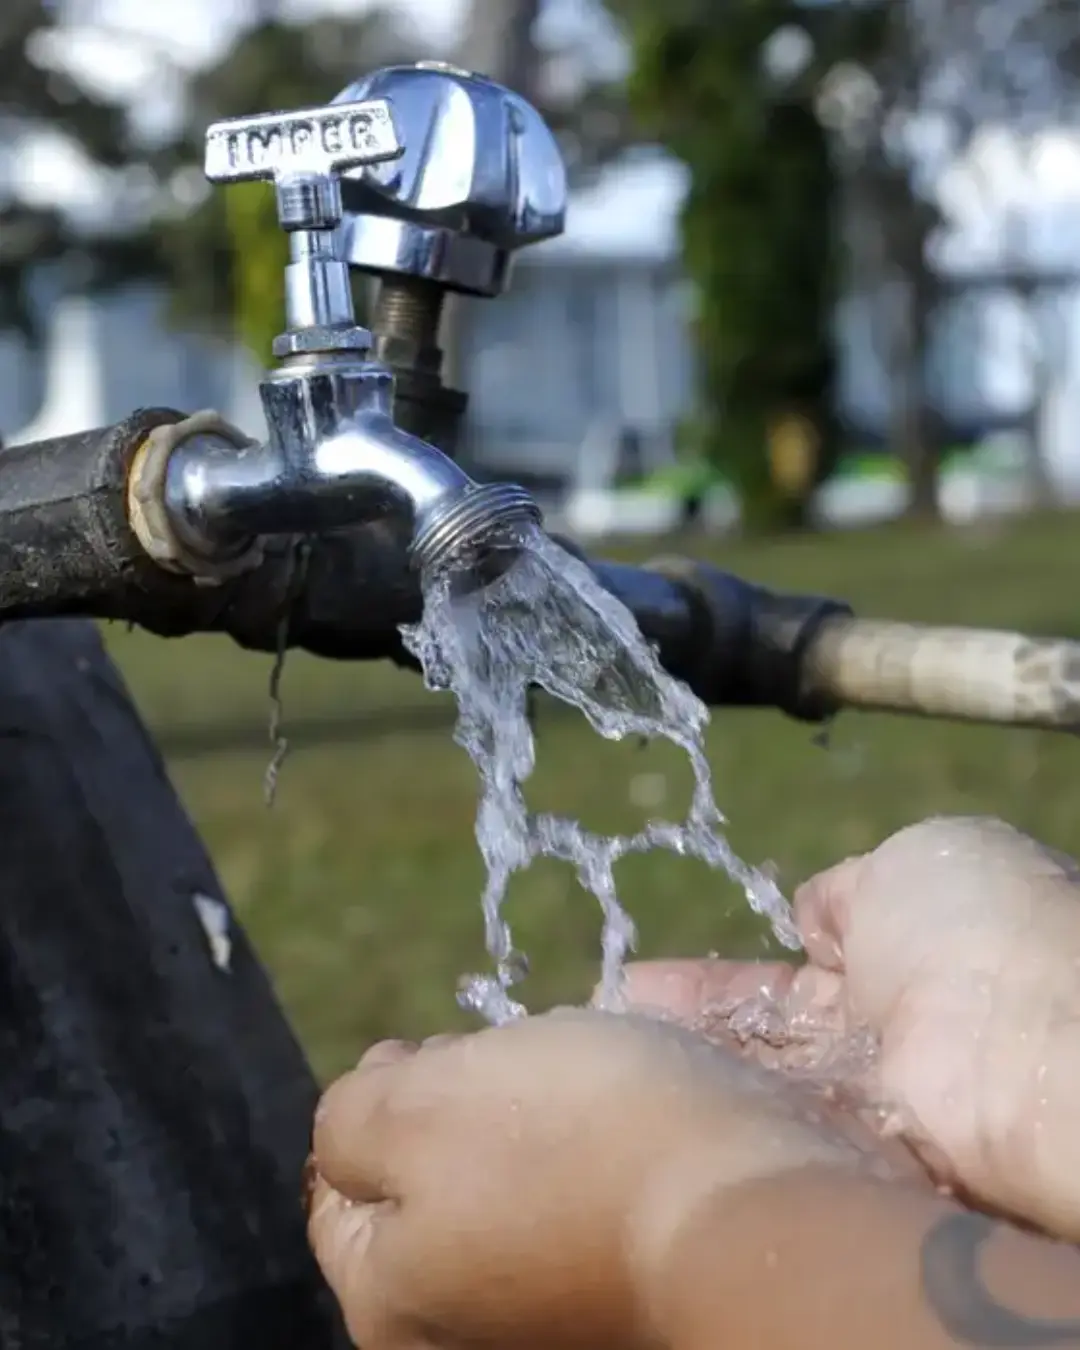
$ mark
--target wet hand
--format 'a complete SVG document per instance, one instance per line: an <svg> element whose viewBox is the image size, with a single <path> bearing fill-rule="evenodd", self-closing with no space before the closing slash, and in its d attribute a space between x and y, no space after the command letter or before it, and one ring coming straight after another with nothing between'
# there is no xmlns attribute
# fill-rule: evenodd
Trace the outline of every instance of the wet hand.
<svg viewBox="0 0 1080 1350"><path fill-rule="evenodd" d="M1001 822L981 819L935 819L904 829L869 854L850 859L810 880L795 896L796 914L809 959L802 969L714 962L643 963L630 971L630 1002L665 1010L714 1034L723 1034L733 1008L764 987L780 1021L795 1033L761 1049L779 1068L811 1064L858 1028L869 1028L879 1047L859 1086L869 1097L895 1108L885 1118L902 1131L935 1178L976 1202L1014 1214L1065 1238L1080 1239L1080 887L1075 864Z"/></svg>
<svg viewBox="0 0 1080 1350"><path fill-rule="evenodd" d="M317 1114L309 1232L317 1258L344 1311L351 1335L366 1350L412 1350L426 1346L488 1346L502 1350L644 1347L652 1340L641 1293L679 1230L703 1201L748 1182L812 1166L903 1175L906 1158L889 1163L872 1140L830 1123L814 1101L731 1052L680 1029L649 1019L577 1010L561 1010L470 1036L438 1038L419 1047L394 1042L376 1047L328 1091Z"/></svg>

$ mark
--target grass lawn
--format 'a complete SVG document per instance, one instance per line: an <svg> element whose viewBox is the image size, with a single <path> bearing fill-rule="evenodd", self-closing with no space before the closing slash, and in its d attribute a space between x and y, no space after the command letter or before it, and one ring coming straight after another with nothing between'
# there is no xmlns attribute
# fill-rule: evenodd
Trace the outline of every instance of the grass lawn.
<svg viewBox="0 0 1080 1350"><path fill-rule="evenodd" d="M214 638L167 642L114 629L107 636L141 704L169 751L192 726L248 727L252 746L212 755L169 754L177 787L208 841L236 910L252 933L320 1073L346 1067L376 1036L426 1034L463 1021L453 1002L457 977L484 964L478 899L481 871L472 833L476 786L471 765L444 725L402 730L400 711L434 704L415 676L386 667L336 666L295 654L285 670L285 720L364 715L376 723L362 739L298 746L283 768L277 804L268 812L261 799L269 662ZM786 888L820 865L872 845L895 827L934 812L994 812L1069 850L1080 850L1080 746L1068 736L850 714L838 720L824 749L810 729L771 713L718 711L709 746L734 848L751 862L774 861ZM1080 636L1080 519L1064 516L946 533L915 532L899 527L858 534L770 542L684 541L681 546L764 583L843 596L865 616L975 623ZM609 746L573 719L541 714L533 802L605 828L628 828L650 814L683 813L688 786L687 769L666 747ZM644 953L763 952L763 929L727 882L698 865L658 854L622 864L622 897L639 925ZM566 868L551 864L517 878L510 915L534 968L523 994L533 1008L585 997L597 970L597 913ZM612 555L633 559L634 548L611 548Z"/></svg>

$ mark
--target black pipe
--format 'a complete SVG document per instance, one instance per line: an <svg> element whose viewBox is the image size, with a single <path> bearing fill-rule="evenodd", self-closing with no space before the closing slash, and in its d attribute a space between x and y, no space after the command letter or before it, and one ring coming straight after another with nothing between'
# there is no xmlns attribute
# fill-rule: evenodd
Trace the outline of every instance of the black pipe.
<svg viewBox="0 0 1080 1350"><path fill-rule="evenodd" d="M125 497L127 473L136 450L155 427L178 422L185 415L168 409L139 409L115 425L39 442L5 448L0 454L0 611L79 600L159 570L148 558L128 525Z"/></svg>
<svg viewBox="0 0 1080 1350"><path fill-rule="evenodd" d="M406 564L404 545L373 524L313 541L306 559L298 561L288 541L271 541L260 568L219 588L203 588L161 572L153 585L118 584L98 595L0 610L0 618L79 614L131 623L161 636L176 637L198 632L223 632L248 651L276 652L282 644L333 660L389 660L415 668L400 638L400 625L418 620L422 604L416 578ZM833 600L773 593L699 562L677 579L659 570L589 560L600 582L630 609L667 670L684 681L710 706L773 707L801 720L819 721L835 710L801 688L801 655L825 618L850 611Z"/></svg>
<svg viewBox="0 0 1080 1350"><path fill-rule="evenodd" d="M634 614L645 637L656 643L661 664L672 674L681 679L710 707L772 707L800 720L818 722L831 717L837 708L803 682L801 660L825 619L852 613L847 604L822 597L775 593L700 561L677 558L660 560L644 568L586 559L605 588L618 597Z"/></svg>

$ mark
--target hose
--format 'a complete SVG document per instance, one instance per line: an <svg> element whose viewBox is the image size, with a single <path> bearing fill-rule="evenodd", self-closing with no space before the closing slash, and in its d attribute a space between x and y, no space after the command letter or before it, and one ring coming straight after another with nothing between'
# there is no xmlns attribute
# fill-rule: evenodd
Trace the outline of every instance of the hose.
<svg viewBox="0 0 1080 1350"><path fill-rule="evenodd" d="M1075 731L1080 730L1080 644L1063 639L1030 637L1021 634L959 627L939 627L838 617L827 620L811 640L801 666L805 694L832 701L838 706L995 724Z"/></svg>

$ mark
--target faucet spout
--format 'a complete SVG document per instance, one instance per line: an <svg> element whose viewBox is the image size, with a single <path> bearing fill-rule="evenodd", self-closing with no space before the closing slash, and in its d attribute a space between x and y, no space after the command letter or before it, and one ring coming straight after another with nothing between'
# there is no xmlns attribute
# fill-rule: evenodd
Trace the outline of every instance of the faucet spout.
<svg viewBox="0 0 1080 1350"><path fill-rule="evenodd" d="M322 353L317 362L299 357L269 374L260 387L271 435L265 443L240 450L203 437L180 444L169 459L164 486L164 504L173 528L190 550L207 555L239 548L252 538L287 534L313 535L378 520L395 519L408 539L410 561L420 572L473 568L479 554L513 543L515 530L541 520L538 508L525 490L509 484L478 485L441 451L395 426L391 417L392 379L383 365L342 355L335 358Z"/></svg>

